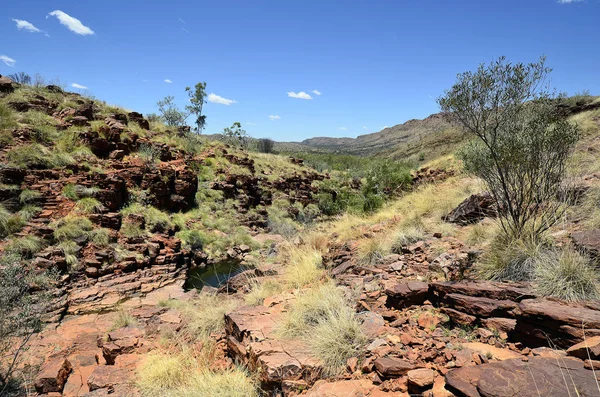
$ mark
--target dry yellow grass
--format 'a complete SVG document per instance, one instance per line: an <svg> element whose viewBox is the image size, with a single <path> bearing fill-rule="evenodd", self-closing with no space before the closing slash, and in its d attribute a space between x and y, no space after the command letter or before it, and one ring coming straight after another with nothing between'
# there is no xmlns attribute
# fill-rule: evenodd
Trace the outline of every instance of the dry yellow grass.
<svg viewBox="0 0 600 397"><path fill-rule="evenodd" d="M220 371L213 371L209 368L201 365L191 352L189 350L176 353L156 352L149 354L141 364L138 370L136 383L144 397L246 397L259 396L255 381L244 370L237 368Z"/></svg>
<svg viewBox="0 0 600 397"><path fill-rule="evenodd" d="M306 246L298 247L291 246L285 250L286 264L284 277L285 283L294 288L299 288L318 281L324 277L325 272L322 266L322 257L320 252Z"/></svg>
<svg viewBox="0 0 600 397"><path fill-rule="evenodd" d="M300 338L305 340L312 354L323 362L326 373L331 375L336 374L345 367L347 359L357 355L366 341L355 312L348 300L344 295L343 290L330 281L301 291L287 312L278 332L282 338Z"/></svg>

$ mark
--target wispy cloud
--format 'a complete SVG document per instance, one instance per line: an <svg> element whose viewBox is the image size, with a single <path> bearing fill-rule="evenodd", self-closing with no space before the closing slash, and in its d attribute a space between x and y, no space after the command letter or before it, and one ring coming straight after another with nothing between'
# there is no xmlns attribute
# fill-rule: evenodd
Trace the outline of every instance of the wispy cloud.
<svg viewBox="0 0 600 397"><path fill-rule="evenodd" d="M369 129L365 126L363 126L361 127L365 130L367 130Z"/></svg>
<svg viewBox="0 0 600 397"><path fill-rule="evenodd" d="M308 94L307 93L302 91L303 92L294 93L296 92L287 92L288 96L289 97L293 98L310 100L313 98Z"/></svg>
<svg viewBox="0 0 600 397"><path fill-rule="evenodd" d="M190 33L187 29L183 28L182 29L183 31L188 34Z"/></svg>
<svg viewBox="0 0 600 397"><path fill-rule="evenodd" d="M346 127L339 127L339 130L346 131L349 129Z"/></svg>
<svg viewBox="0 0 600 397"><path fill-rule="evenodd" d="M313 93L318 96L322 95L321 94L321 93L320 91L315 89L316 90L310 91Z"/></svg>
<svg viewBox="0 0 600 397"><path fill-rule="evenodd" d="M48 14L48 16L55 16L59 21L63 25L73 32L79 35L92 35L96 33L90 28L84 25L80 20L69 15L60 10L56 10Z"/></svg>
<svg viewBox="0 0 600 397"><path fill-rule="evenodd" d="M169 84L173 82L169 79L164 79L164 82L169 83Z"/></svg>
<svg viewBox="0 0 600 397"><path fill-rule="evenodd" d="M16 23L16 27L20 30L24 30L33 33L41 33L44 32L33 25L33 24L25 20L15 19L11 19Z"/></svg>
<svg viewBox="0 0 600 397"><path fill-rule="evenodd" d="M234 103L238 103L235 100L224 98L220 96L213 93L212 93L208 95L208 101L214 103L226 105L228 106Z"/></svg>
<svg viewBox="0 0 600 397"><path fill-rule="evenodd" d="M584 0L558 0L558 3L563 4L568 4L581 2Z"/></svg>
<svg viewBox="0 0 600 397"><path fill-rule="evenodd" d="M71 85L73 88L85 90L89 88L88 87L77 83L72 83Z"/></svg>
<svg viewBox="0 0 600 397"><path fill-rule="evenodd" d="M178 18L179 22L184 23L182 24L187 24L182 18Z"/></svg>
<svg viewBox="0 0 600 397"><path fill-rule="evenodd" d="M269 119L274 120L279 120L282 118L278 115L271 115L270 114Z"/></svg>
<svg viewBox="0 0 600 397"><path fill-rule="evenodd" d="M8 66L10 67L14 67L16 60L13 59L5 55L0 55L0 60Z"/></svg>

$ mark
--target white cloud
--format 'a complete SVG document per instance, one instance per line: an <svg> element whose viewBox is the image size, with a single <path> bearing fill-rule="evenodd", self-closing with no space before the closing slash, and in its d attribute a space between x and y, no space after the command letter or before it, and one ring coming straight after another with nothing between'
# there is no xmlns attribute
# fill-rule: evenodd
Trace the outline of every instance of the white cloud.
<svg viewBox="0 0 600 397"><path fill-rule="evenodd" d="M226 105L228 106L234 103L238 103L236 101L231 99L227 99L213 93L212 93L208 95L208 101L214 103Z"/></svg>
<svg viewBox="0 0 600 397"><path fill-rule="evenodd" d="M384 129L389 128L389 126L385 125L381 128Z"/></svg>
<svg viewBox="0 0 600 397"><path fill-rule="evenodd" d="M48 14L50 16L55 16L59 21L63 25L73 32L79 35L92 35L96 33L93 30L86 26L79 20L59 10L56 10Z"/></svg>
<svg viewBox="0 0 600 397"><path fill-rule="evenodd" d="M349 129L345 127L340 127L339 130L346 131Z"/></svg>
<svg viewBox="0 0 600 397"><path fill-rule="evenodd" d="M183 19L179 18L178 19L179 21L184 24L187 24Z"/></svg>
<svg viewBox="0 0 600 397"><path fill-rule="evenodd" d="M291 92L287 92L288 96L288 97L300 99L304 99L309 100L313 98L310 95L305 92L297 92L299 93Z"/></svg>
<svg viewBox="0 0 600 397"><path fill-rule="evenodd" d="M14 67L16 60L13 59L5 55L0 55L0 60L8 66L10 67Z"/></svg>
<svg viewBox="0 0 600 397"><path fill-rule="evenodd" d="M312 91L312 93L314 93L316 95L320 96L321 94L321 92L315 89L315 90Z"/></svg>
<svg viewBox="0 0 600 397"><path fill-rule="evenodd" d="M31 23L25 20L13 19L12 20L16 23L16 27L20 30L25 30L34 33L38 33L42 32L41 30L36 27Z"/></svg>
<svg viewBox="0 0 600 397"><path fill-rule="evenodd" d="M272 120L279 120L282 118L278 115L271 115L268 117Z"/></svg>
<svg viewBox="0 0 600 397"><path fill-rule="evenodd" d="M164 82L169 83L169 84L173 82L169 79L165 79Z"/></svg>
<svg viewBox="0 0 600 397"><path fill-rule="evenodd" d="M569 4L584 1L582 0L558 0L558 3L563 4Z"/></svg>
<svg viewBox="0 0 600 397"><path fill-rule="evenodd" d="M183 28L182 29L183 31L188 34L190 33L187 29Z"/></svg>
<svg viewBox="0 0 600 397"><path fill-rule="evenodd" d="M363 129L366 130L368 129L366 126L362 126Z"/></svg>
<svg viewBox="0 0 600 397"><path fill-rule="evenodd" d="M77 83L72 83L71 85L73 88L85 90L89 88L88 87Z"/></svg>

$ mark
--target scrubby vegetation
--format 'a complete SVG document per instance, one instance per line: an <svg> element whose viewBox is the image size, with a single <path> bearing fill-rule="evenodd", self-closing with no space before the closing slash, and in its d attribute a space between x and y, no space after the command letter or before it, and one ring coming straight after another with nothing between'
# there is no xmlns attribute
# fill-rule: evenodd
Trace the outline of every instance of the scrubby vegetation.
<svg viewBox="0 0 600 397"><path fill-rule="evenodd" d="M366 341L355 312L348 302L342 291L332 283L325 283L302 292L294 302L281 326L280 332L283 337L305 337L314 355L323 361L324 367L329 374L335 374L345 367L347 359L355 356Z"/></svg>
<svg viewBox="0 0 600 397"><path fill-rule="evenodd" d="M84 280L90 285L130 271L144 271L144 277L165 263L183 274L226 260L251 269L231 296L206 291L160 302L162 316L181 315L181 323L156 330L157 348L146 357L136 373L136 384L144 396L259 396L257 376L218 357L226 315L242 305L258 306L277 294L286 307L275 327L278 341L301 341L324 366L324 377L341 374L350 358L358 358L367 343L350 281L338 287L333 270L342 263L351 267L358 278L367 271L401 274L408 266L405 260L414 256L427 275L409 269L407 280L451 279L435 262L444 253L468 252L468 261L455 277L530 281L537 294L572 301L600 298L600 278L596 260L553 231L592 230L600 225L599 189L593 186L569 202L563 190L567 175L583 175L600 170L596 158L578 147L578 139L598 137L597 110L569 117L556 109L598 100L588 96L557 100L533 87L548 72L543 64L512 65L501 62L463 75L441 101L443 109L457 116L475 106L473 98L485 104L482 114L487 120L484 128L472 120L458 120L482 142L469 144L458 156L433 157L433 151L414 152L413 158L394 161L388 156L354 156L336 153L273 152L277 144L267 139L252 141L237 122L215 141L183 129L188 114L194 113L197 133L202 131L207 119L201 110L206 96L204 83L186 91L192 100L186 112L175 107L172 97L160 102L159 116L150 117L145 129L124 110L95 101L96 117L84 126L67 125L70 120L57 112L72 112L90 104L88 97L76 98L40 87L24 86L0 98L0 145L8 165L31 173L27 182L9 182L1 187L8 200L0 209L0 282L14 292L0 321L15 322L14 313L21 308L33 323L15 323L15 330L0 336L0 342L38 330L38 315L30 315L31 300L47 288L32 281L32 260L55 263L64 283ZM491 192L499 211L498 226L490 219L463 224L450 224L442 219L465 199L483 187ZM111 331L140 326L143 321L124 308L119 308L110 325ZM30 100L36 94L52 102L52 111L15 111L11 103ZM379 276L366 279L363 292L381 288ZM492 101L503 89L514 95L502 103ZM439 173L426 174L414 172L422 164ZM567 160L574 149L580 154L570 164ZM341 245L347 257L334 258ZM123 190L121 195L111 195L114 186ZM500 91L489 90L498 79ZM6 384L11 369L0 377ZM13 133L22 127L28 134ZM578 206L567 212L569 203ZM188 171L192 177L182 183Z"/></svg>

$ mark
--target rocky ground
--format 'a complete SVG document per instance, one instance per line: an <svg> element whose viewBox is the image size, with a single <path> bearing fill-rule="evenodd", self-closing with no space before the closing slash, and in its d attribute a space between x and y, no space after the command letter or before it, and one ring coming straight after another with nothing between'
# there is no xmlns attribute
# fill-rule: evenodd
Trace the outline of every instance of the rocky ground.
<svg viewBox="0 0 600 397"><path fill-rule="evenodd" d="M40 211L0 243L0 250L9 251L16 240L33 237L42 242L40 250L22 259L33 271L56 270L60 276L53 286L44 330L32 338L20 369L26 375L27 396L142 396L137 381L139 367L150 353L164 348L166 333L184 338L189 319L182 309L164 302L192 302L207 295L237 303L226 313L223 327L211 333L213 370L242 366L254 375L262 393L272 396L486 396L590 396L599 394L600 344L600 304L594 302L569 303L539 296L529 283L501 283L475 280L471 271L482 250L440 231L431 231L391 253L365 262L360 239L384 240L398 221L395 216L356 228L362 238L345 238L327 229L322 253L323 279L332 279L350 298L367 341L339 374L326 377L324 363L314 356L302 338L284 338L277 332L282 320L309 285L279 290L250 306L245 298L257 283L277 282L286 277L286 264L278 254L285 246L304 247L310 244L302 238L268 232L268 207L284 196L290 217L316 200L317 182L329 177L302 165L299 159L285 160L285 173L237 150L219 145L204 145L200 151L183 150L179 144L164 143L141 114L116 112L75 94L65 94L57 87L47 87L47 91L62 93L70 105L42 95L7 102L20 115L32 110L48 115L59 131L75 131L77 138L95 155L57 169L40 163L25 168L14 165L14 149L35 142L36 130L20 124L10 130L11 141L0 148L0 196L7 209L16 214L23 209L22 191L36 191L34 202ZM248 235L248 244L231 243L219 257L210 256L205 247L194 247L179 237L182 225L150 223L144 213L123 213L123 209L140 191L147 195L145 205L171 214L192 212L200 190L222 194L227 203L235 205L236 221ZM184 286L191 269L229 258L249 263L248 269L217 288L186 291ZM470 196L442 219L461 230L496 214L490 196L480 192ZM75 223L92 222L83 234L69 237L76 245L70 254L58 245L57 231L76 213ZM599 230L580 230L569 234L574 244L593 255L600 255ZM415 188L441 183L457 172L433 167L415 172ZM102 205L91 213L79 214L77 201L63 194L69 185L79 194L87 190ZM0 93L6 95L19 89L15 84L0 76ZM91 236L99 227L106 230L110 244L99 245ZM132 225L144 233L132 236L123 226ZM209 231L224 239L231 236L215 227ZM150 147L151 160L135 154ZM210 178L199 181L198 174L210 168ZM590 173L583 188L595 182ZM194 220L184 219L183 227L191 227Z"/></svg>
<svg viewBox="0 0 600 397"><path fill-rule="evenodd" d="M596 374L591 370L600 368L600 309L595 303L568 304L535 296L529 285L470 281L425 281L431 267L444 266L451 272L467 264L469 253L454 243L448 254L430 260L427 241L407 247L404 254L385 257L374 267L358 266L351 244L336 248L330 252L329 272L339 284L360 292L355 303L369 342L361 356L348 360L346 372L332 379L322 379L322 365L300 341L281 340L275 333L277 325L298 292L292 291L266 298L262 305L241 307L226 315L226 325L221 334L214 336L221 353L220 365L226 367L240 362L259 375L263 390L270 395L347 396L421 395L426 396L486 396L537 395L560 396L597 394ZM181 284L174 283L140 298L127 300L123 306L135 319L135 324L113 330L117 312L65 316L61 322L50 326L32 342L30 353L37 358L46 357L34 384L40 394L69 396L136 395L134 381L136 366L151 349L156 348L161 331L180 329L184 321L179 310L158 306L158 302L167 298L192 299L197 292L184 292ZM239 291L244 291L244 277L238 277L234 283ZM260 277L278 277L273 268L270 273Z"/></svg>

